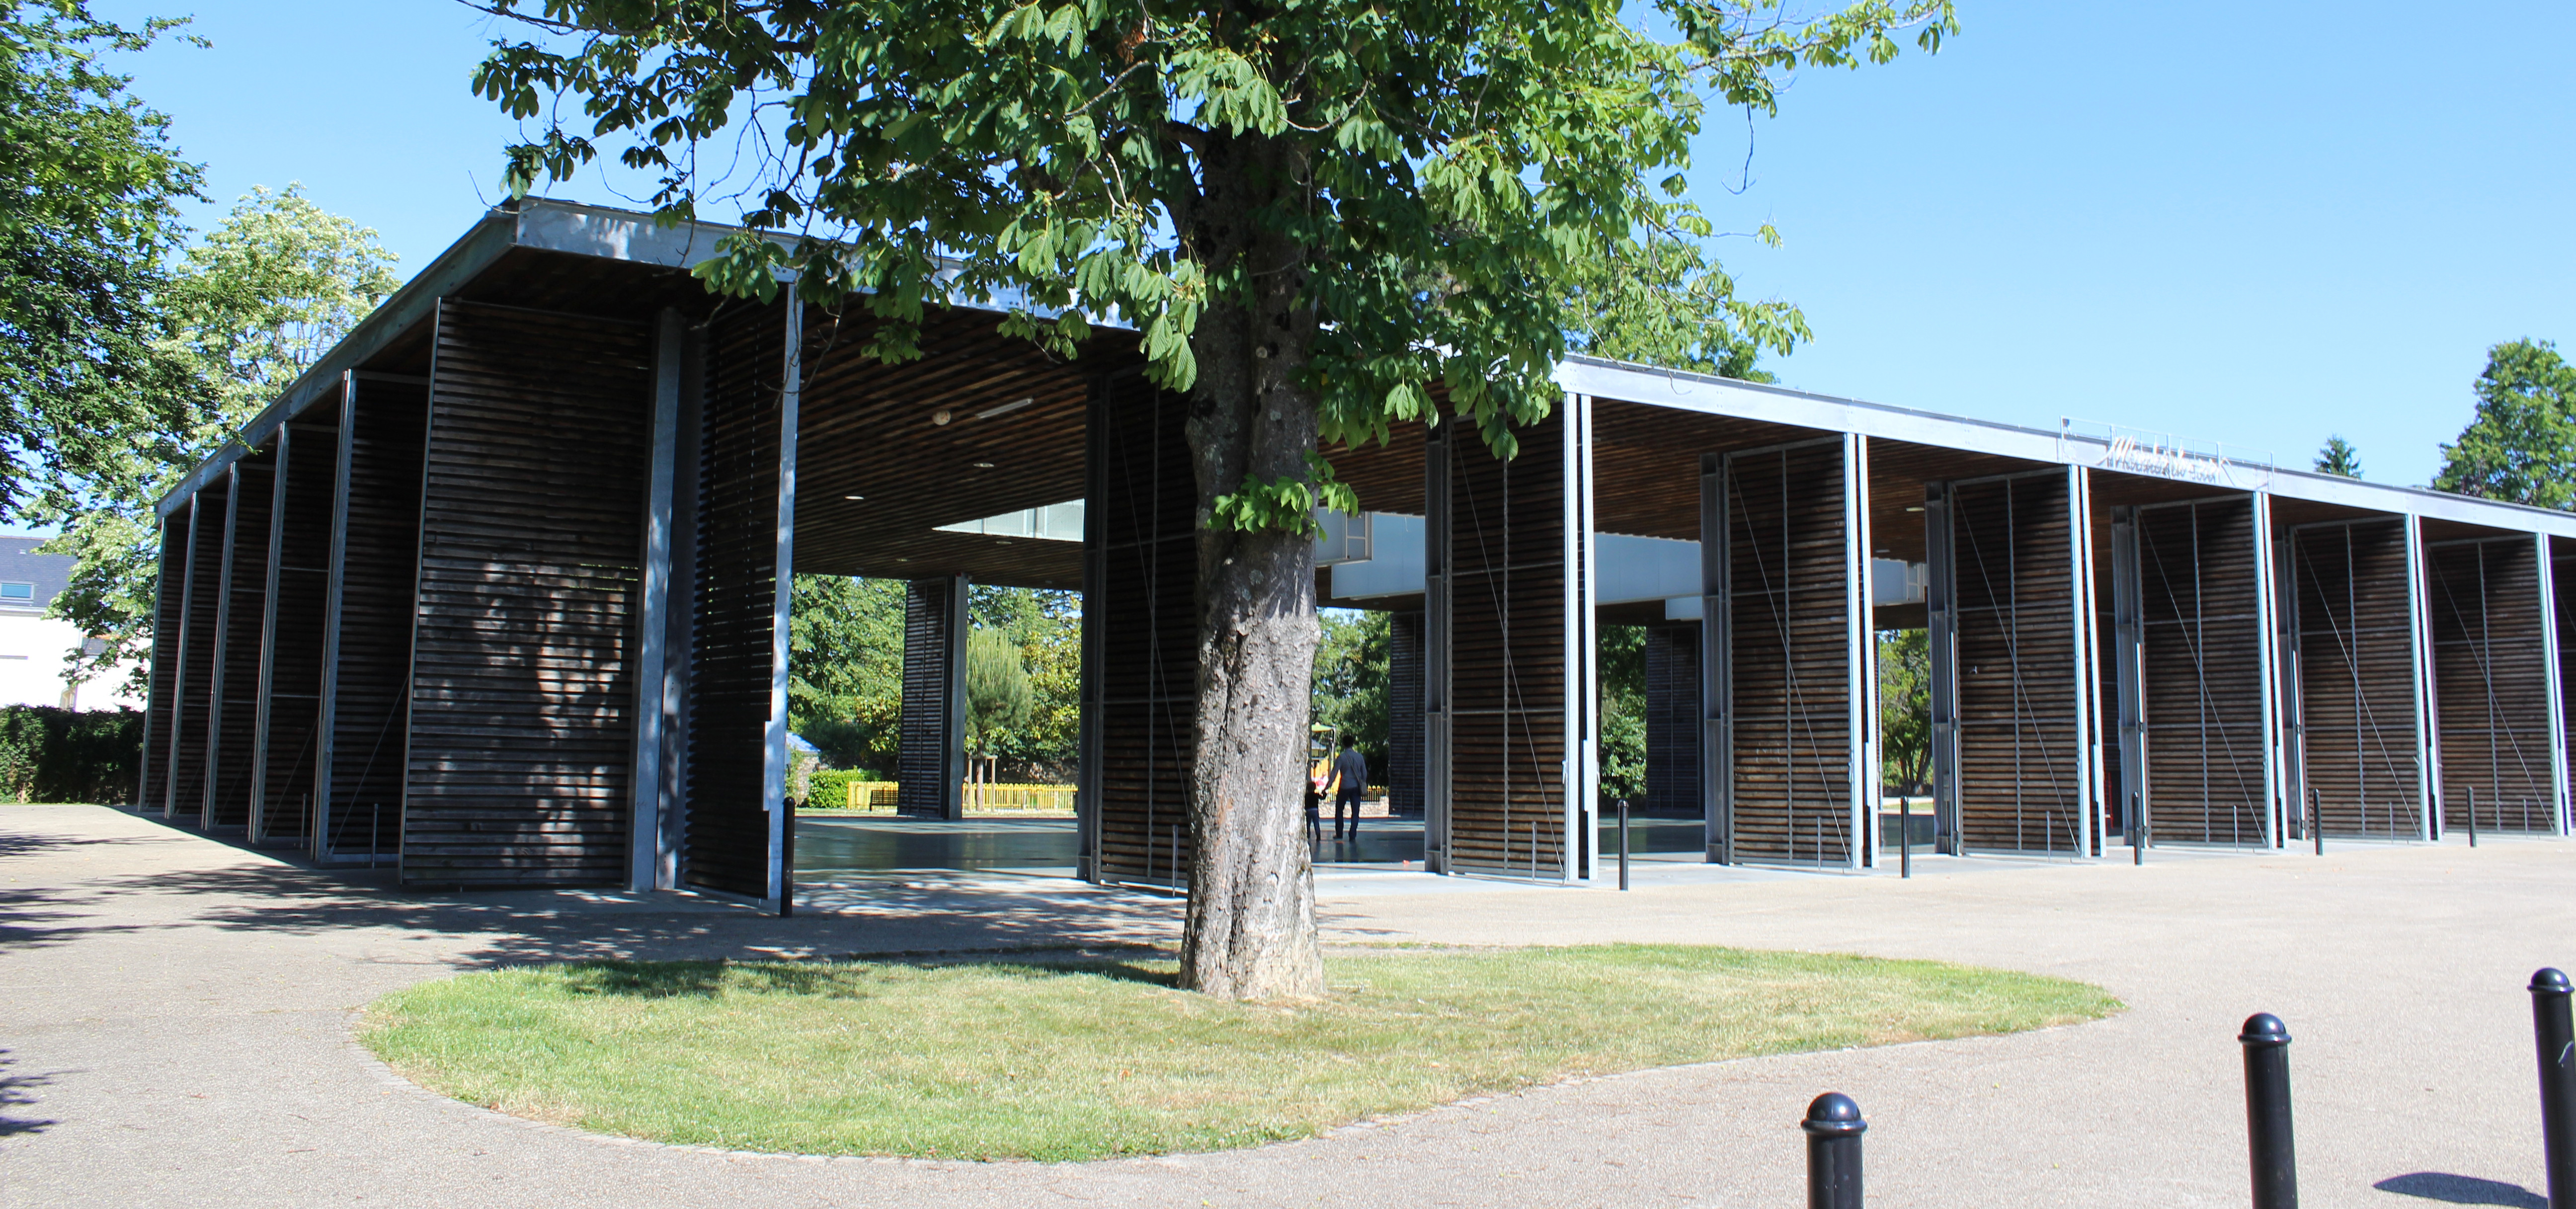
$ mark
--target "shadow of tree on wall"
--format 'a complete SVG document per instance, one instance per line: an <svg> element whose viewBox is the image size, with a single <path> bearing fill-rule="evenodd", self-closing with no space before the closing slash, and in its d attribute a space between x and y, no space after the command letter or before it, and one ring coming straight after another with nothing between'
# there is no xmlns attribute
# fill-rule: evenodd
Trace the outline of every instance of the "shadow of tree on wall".
<svg viewBox="0 0 2576 1209"><path fill-rule="evenodd" d="M8 1055L9 1051L0 1050L0 1137L39 1132L58 1123L53 1120L20 1115L16 1110L37 1103L31 1090L51 1083L50 1075L22 1075L11 1072L17 1061Z"/></svg>
<svg viewBox="0 0 2576 1209"><path fill-rule="evenodd" d="M2435 1172L2416 1172L2384 1179L2371 1186L2377 1190L2449 1204L2487 1206L2507 1206L2516 1209L2548 1209L2548 1200L2517 1185L2482 1178Z"/></svg>

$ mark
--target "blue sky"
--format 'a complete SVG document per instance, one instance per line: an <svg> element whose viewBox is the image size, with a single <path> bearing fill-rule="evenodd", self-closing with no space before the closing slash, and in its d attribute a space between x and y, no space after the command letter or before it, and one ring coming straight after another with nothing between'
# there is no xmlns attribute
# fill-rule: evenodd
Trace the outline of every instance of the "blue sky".
<svg viewBox="0 0 2576 1209"><path fill-rule="evenodd" d="M1939 56L1800 78L1777 119L1756 122L1749 189L1732 194L1746 149L1741 115L1715 117L1695 175L1703 203L1724 228L1778 227L1783 249L1730 240L1723 253L1747 294L1800 303L1819 339L1771 367L1791 386L1907 406L2050 427L2063 415L2226 442L2302 466L2330 431L2357 442L2369 478L2421 484L2470 413L2469 386L2490 344L2525 335L2576 342L2576 79L2562 55L2576 40L2576 5L2504 2L2457 10L2365 3L2110 5L1962 0L1963 31ZM224 205L251 186L301 180L318 203L377 228L409 273L454 239L497 192L498 153L513 126L466 88L492 20L447 0L220 0L196 15L211 51L171 44L125 62ZM126 19L185 10L169 4L100 0L99 11ZM556 193L618 203L595 176Z"/></svg>

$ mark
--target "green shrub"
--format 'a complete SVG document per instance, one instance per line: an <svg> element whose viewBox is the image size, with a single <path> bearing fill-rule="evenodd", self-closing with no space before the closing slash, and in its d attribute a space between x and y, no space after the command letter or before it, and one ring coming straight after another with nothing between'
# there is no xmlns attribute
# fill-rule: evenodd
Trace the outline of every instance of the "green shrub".
<svg viewBox="0 0 2576 1209"><path fill-rule="evenodd" d="M76 711L44 706L0 706L0 788L16 801L128 804L138 800L139 763L144 733L144 715L136 710Z"/></svg>

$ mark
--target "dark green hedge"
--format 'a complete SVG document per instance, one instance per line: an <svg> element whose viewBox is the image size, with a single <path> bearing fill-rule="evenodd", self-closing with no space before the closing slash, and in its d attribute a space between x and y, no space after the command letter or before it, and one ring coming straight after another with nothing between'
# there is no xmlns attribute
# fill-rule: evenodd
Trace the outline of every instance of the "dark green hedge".
<svg viewBox="0 0 2576 1209"><path fill-rule="evenodd" d="M129 804L136 800L145 715L135 710L74 711L44 706L0 706L0 787L14 800L24 802L78 802Z"/></svg>

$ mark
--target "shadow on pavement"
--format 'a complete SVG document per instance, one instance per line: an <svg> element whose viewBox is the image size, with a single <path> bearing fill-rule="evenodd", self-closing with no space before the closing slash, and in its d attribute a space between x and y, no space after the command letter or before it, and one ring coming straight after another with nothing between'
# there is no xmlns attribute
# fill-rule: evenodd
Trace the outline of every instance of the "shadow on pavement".
<svg viewBox="0 0 2576 1209"><path fill-rule="evenodd" d="M51 1081L48 1076L9 1074L8 1069L16 1064L16 1059L7 1056L8 1051L0 1050L0 1137L39 1132L59 1122L52 1120L17 1116L11 1110L36 1103L36 1098L28 1093L30 1089L44 1086Z"/></svg>
<svg viewBox="0 0 2576 1209"><path fill-rule="evenodd" d="M2371 1186L2377 1190L2450 1204L2513 1207L2517 1209L2548 1209L2548 1200L2517 1185L2482 1178L2435 1172L2415 1172L2382 1180Z"/></svg>

